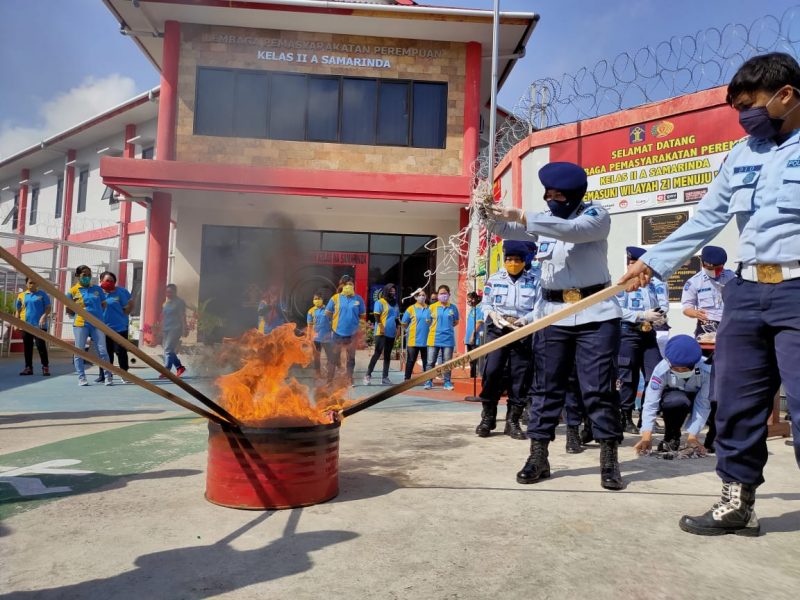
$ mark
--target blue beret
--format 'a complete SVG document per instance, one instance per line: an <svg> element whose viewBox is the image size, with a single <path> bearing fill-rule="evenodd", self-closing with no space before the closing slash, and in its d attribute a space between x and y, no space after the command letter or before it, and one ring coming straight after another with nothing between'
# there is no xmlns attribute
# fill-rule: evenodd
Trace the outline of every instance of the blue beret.
<svg viewBox="0 0 800 600"><path fill-rule="evenodd" d="M724 265L727 260L727 253L723 248L715 246L706 246L702 249L701 256L701 260L709 264L716 265Z"/></svg>
<svg viewBox="0 0 800 600"><path fill-rule="evenodd" d="M536 245L532 242L509 240L503 240L503 252L504 256L518 256L524 259L526 257L530 254L536 252Z"/></svg>
<svg viewBox="0 0 800 600"><path fill-rule="evenodd" d="M637 260L647 251L641 247L633 246L627 246L626 249L626 254L628 259L633 260Z"/></svg>
<svg viewBox="0 0 800 600"><path fill-rule="evenodd" d="M665 350L665 357L671 366L676 367L693 367L702 358L702 351L698 342L690 336L686 335L677 335L669 338Z"/></svg>
<svg viewBox="0 0 800 600"><path fill-rule="evenodd" d="M566 190L579 190L583 193L587 189L588 181L585 170L577 164L568 162L553 162L547 164L540 169L538 175L541 182L545 189Z"/></svg>

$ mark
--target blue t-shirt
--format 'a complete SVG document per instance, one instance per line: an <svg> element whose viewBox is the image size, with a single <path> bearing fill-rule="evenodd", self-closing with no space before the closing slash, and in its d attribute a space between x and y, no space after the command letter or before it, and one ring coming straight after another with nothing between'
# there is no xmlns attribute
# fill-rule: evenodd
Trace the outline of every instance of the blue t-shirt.
<svg viewBox="0 0 800 600"><path fill-rule="evenodd" d="M325 312L325 308L321 307L317 308L312 306L307 313L307 324L313 328L314 336L313 340L316 342L326 342L330 340L331 332L330 321Z"/></svg>
<svg viewBox="0 0 800 600"><path fill-rule="evenodd" d="M375 335L383 335L392 338L396 337L396 326L399 313L398 305L391 306L385 299L382 298L375 302L373 312L376 318L375 329ZM379 333L379 323L383 328L383 333Z"/></svg>
<svg viewBox="0 0 800 600"><path fill-rule="evenodd" d="M105 292L98 285L82 286L76 283L70 290L69 294L76 303L84 308L88 312L95 317L101 320L103 319L103 306ZM77 327L86 326L82 316L75 314L73 325Z"/></svg>
<svg viewBox="0 0 800 600"><path fill-rule="evenodd" d="M49 297L46 293L41 290L34 292L26 291L19 293L16 302L16 309L20 314L20 319L34 326L39 326L39 321L44 314L47 307L51 305Z"/></svg>
<svg viewBox="0 0 800 600"><path fill-rule="evenodd" d="M125 314L123 309L127 305L131 298L131 294L125 287L117 287L109 293L105 293L106 308L104 312L103 320L111 329L117 332L123 332L129 329L129 316Z"/></svg>
<svg viewBox="0 0 800 600"><path fill-rule="evenodd" d="M474 307L470 307L466 318L466 324L465 344L474 345L480 345L480 334L483 330L483 313L480 306L476 306ZM476 327L477 329L478 335L474 336Z"/></svg>
<svg viewBox="0 0 800 600"><path fill-rule="evenodd" d="M452 304L445 305L437 301L429 307L430 313L429 320L430 324L427 342L427 346L451 347L455 347L455 326L459 319L459 313L457 307Z"/></svg>
<svg viewBox="0 0 800 600"><path fill-rule="evenodd" d="M344 337L349 337L355 334L359 330L360 322L360 317L366 313L365 301L358 295L348 296L337 293L330 299L326 308L326 312L330 313L331 327L332 331L337 335Z"/></svg>
<svg viewBox="0 0 800 600"><path fill-rule="evenodd" d="M430 313L428 307L415 304L407 309L402 318L401 323L407 327L407 347L426 347L429 329L429 323Z"/></svg>
<svg viewBox="0 0 800 600"><path fill-rule="evenodd" d="M183 331L185 320L186 305L182 299L176 297L171 300L165 301L162 310L162 331Z"/></svg>

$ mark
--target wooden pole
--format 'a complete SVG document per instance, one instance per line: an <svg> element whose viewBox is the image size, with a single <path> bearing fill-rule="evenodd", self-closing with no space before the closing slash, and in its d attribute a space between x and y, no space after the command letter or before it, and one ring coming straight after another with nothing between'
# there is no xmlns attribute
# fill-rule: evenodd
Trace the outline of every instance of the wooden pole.
<svg viewBox="0 0 800 600"><path fill-rule="evenodd" d="M568 304L562 309L545 317L506 334L501 337L434 368L414 376L410 379L394 386L387 388L348 407L341 411L342 416L348 417L418 385L449 370L469 365L469 362L532 334L567 317L582 311L601 301L611 298L626 288L623 283L604 289L573 304Z"/></svg>
<svg viewBox="0 0 800 600"><path fill-rule="evenodd" d="M64 305L101 331L108 337L181 388L206 406L222 416L223 420L238 426L239 422L223 408L201 392L178 377L164 367L149 355L116 332L109 328L104 322L88 312L70 297L58 289L49 281L32 270L24 263L4 248L0 247L0 257L21 273L25 274L29 279L36 282L42 289L61 301ZM96 362L93 357L92 362Z"/></svg>
<svg viewBox="0 0 800 600"><path fill-rule="evenodd" d="M102 368L130 381L135 384L163 397L168 400L205 418L224 426L232 425L220 417L190 403L161 388L126 371L117 366L98 358L81 348L77 348L68 342L52 335L41 329L0 310L0 319L19 329L42 339L69 352L94 362Z"/></svg>

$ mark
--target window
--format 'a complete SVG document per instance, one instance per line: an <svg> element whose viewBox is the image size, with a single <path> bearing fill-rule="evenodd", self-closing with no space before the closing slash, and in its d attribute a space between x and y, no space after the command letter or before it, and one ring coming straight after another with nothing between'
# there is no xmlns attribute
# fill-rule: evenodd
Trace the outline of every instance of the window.
<svg viewBox="0 0 800 600"><path fill-rule="evenodd" d="M149 146L151 147L143 148L141 155L141 159L153 159L154 157L154 146Z"/></svg>
<svg viewBox="0 0 800 600"><path fill-rule="evenodd" d="M120 201L118 196L115 195L113 191L110 187L106 186L103 193L101 197L101 202L108 202L109 206L113 206L118 205Z"/></svg>
<svg viewBox="0 0 800 600"><path fill-rule="evenodd" d="M333 232L324 232L323 234L321 250L326 251L338 251L361 252L367 252L368 248L369 238L368 234Z"/></svg>
<svg viewBox="0 0 800 600"><path fill-rule="evenodd" d="M447 84L439 82L421 82L275 72L199 67L197 71L194 134L202 135L358 144L445 148L447 123Z"/></svg>
<svg viewBox="0 0 800 600"><path fill-rule="evenodd" d="M56 191L55 214L55 218L62 218L63 194L63 186L64 182L63 177L59 177L57 181Z"/></svg>
<svg viewBox="0 0 800 600"><path fill-rule="evenodd" d="M4 220L2 224L5 225L11 220L12 226L12 231L17 230L18 226L19 206L19 195L15 193L13 205L11 210Z"/></svg>
<svg viewBox="0 0 800 600"><path fill-rule="evenodd" d="M79 182L77 204L76 212L80 213L86 211L87 188L89 172L88 170L82 170L79 175Z"/></svg>
<svg viewBox="0 0 800 600"><path fill-rule="evenodd" d="M31 196L29 208L29 224L32 225L36 224L37 220L38 212L39 187L33 187L31 190Z"/></svg>
<svg viewBox="0 0 800 600"><path fill-rule="evenodd" d="M398 254L401 252L402 236L398 235L390 235L372 234L370 237L370 252L375 253L394 253Z"/></svg>

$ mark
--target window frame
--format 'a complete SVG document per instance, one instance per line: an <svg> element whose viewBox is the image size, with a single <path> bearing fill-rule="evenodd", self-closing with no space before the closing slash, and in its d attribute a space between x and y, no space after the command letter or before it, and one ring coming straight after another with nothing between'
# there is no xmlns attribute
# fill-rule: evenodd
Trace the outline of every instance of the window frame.
<svg viewBox="0 0 800 600"><path fill-rule="evenodd" d="M28 225L35 225L37 221L38 213L39 196L40 192L40 186L32 186L30 190L30 200L28 213Z"/></svg>
<svg viewBox="0 0 800 600"><path fill-rule="evenodd" d="M79 171L78 182L78 192L76 202L76 213L81 213L86 211L87 197L88 191L89 169L87 168Z"/></svg>
<svg viewBox="0 0 800 600"><path fill-rule="evenodd" d="M56 185L56 193L54 215L55 219L62 218L63 212L63 201L64 181L64 177L58 177Z"/></svg>

